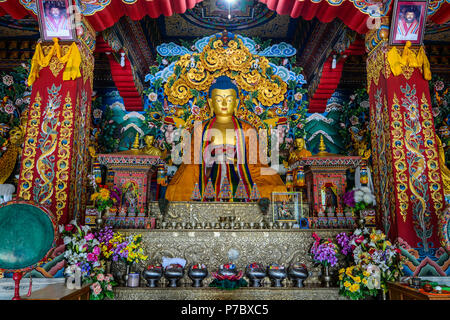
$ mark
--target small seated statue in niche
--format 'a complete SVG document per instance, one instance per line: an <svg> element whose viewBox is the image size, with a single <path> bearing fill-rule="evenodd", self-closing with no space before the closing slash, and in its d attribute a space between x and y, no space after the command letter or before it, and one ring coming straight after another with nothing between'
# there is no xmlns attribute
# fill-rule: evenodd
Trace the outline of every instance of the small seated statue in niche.
<svg viewBox="0 0 450 320"><path fill-rule="evenodd" d="M144 137L145 146L140 150L147 155L163 157L163 152L158 148L154 146L153 145L155 138L155 137L151 135L148 135Z"/></svg>
<svg viewBox="0 0 450 320"><path fill-rule="evenodd" d="M290 153L288 161L290 165L301 159L304 158L312 156L312 153L306 149L305 144L305 140L302 138L296 138L294 142L295 151L294 149L294 151Z"/></svg>

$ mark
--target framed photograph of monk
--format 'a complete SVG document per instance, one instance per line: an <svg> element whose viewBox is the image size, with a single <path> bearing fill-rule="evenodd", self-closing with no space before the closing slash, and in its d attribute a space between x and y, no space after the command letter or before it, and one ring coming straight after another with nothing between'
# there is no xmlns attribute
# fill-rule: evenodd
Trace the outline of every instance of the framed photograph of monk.
<svg viewBox="0 0 450 320"><path fill-rule="evenodd" d="M61 40L72 41L76 39L74 25L72 22L71 11L71 0L37 0L38 15L41 39L45 41L50 41L55 37Z"/></svg>
<svg viewBox="0 0 450 320"><path fill-rule="evenodd" d="M395 0L394 4L390 30L389 45L402 45L409 41L410 41L412 45L422 45L427 12L427 0L417 1L409 1Z"/></svg>

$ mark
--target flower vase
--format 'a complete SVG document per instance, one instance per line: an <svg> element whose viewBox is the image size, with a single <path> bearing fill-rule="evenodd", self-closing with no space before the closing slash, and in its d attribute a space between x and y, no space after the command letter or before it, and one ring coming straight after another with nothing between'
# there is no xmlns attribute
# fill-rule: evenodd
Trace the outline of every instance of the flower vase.
<svg viewBox="0 0 450 320"><path fill-rule="evenodd" d="M327 265L323 265L322 272L322 285L327 288L329 288L331 284L331 278L329 270L329 266Z"/></svg>
<svg viewBox="0 0 450 320"><path fill-rule="evenodd" d="M111 266L112 262L113 261L110 260L106 261L105 266L105 274L111 274Z"/></svg>
<svg viewBox="0 0 450 320"><path fill-rule="evenodd" d="M126 266L126 271L124 275L122 277L123 283L124 281L124 286L128 286L128 279L130 272L130 267L131 267L128 263Z"/></svg>
<svg viewBox="0 0 450 320"><path fill-rule="evenodd" d="M101 229L103 226L104 222L104 218L106 214L106 210L108 209L105 209L101 211L99 217L98 215L95 221L96 226L97 230Z"/></svg>
<svg viewBox="0 0 450 320"><path fill-rule="evenodd" d="M364 229L366 221L364 216L363 216L361 211L358 211L356 215L357 217L357 225L359 229Z"/></svg>

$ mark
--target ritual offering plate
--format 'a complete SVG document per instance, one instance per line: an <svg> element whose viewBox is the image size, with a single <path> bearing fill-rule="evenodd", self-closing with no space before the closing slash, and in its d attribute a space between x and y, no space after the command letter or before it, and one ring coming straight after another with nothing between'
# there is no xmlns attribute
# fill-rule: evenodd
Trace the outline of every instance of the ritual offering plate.
<svg viewBox="0 0 450 320"><path fill-rule="evenodd" d="M263 265L255 263L251 263L253 264L248 265L246 269L246 275L249 279L250 281L250 287L259 287L261 286L261 282L264 278L266 275L266 271Z"/></svg>
<svg viewBox="0 0 450 320"><path fill-rule="evenodd" d="M307 279L309 275L308 272L306 265L298 263L294 263L296 264L293 264L289 267L288 272L289 279L293 281L294 282L294 286L299 288L304 287L303 281Z"/></svg>
<svg viewBox="0 0 450 320"><path fill-rule="evenodd" d="M143 279L144 278L147 282L147 286L153 288L158 286L158 282L161 278L163 274L163 270L161 265L157 264L158 265L151 265L147 267L147 269L142 272Z"/></svg>
<svg viewBox="0 0 450 320"><path fill-rule="evenodd" d="M178 264L171 264L166 267L164 274L165 278L169 281L168 287L178 287L179 285L179 281L184 275L184 270L182 266Z"/></svg>
<svg viewBox="0 0 450 320"><path fill-rule="evenodd" d="M271 280L272 286L273 287L283 287L282 282L286 277L286 270L284 266L276 264L273 264L268 267L268 275Z"/></svg>
<svg viewBox="0 0 450 320"><path fill-rule="evenodd" d="M189 278L193 281L192 286L193 287L201 287L203 286L202 281L207 277L208 273L206 266L207 265L201 264L195 264L189 268L188 274Z"/></svg>
<svg viewBox="0 0 450 320"><path fill-rule="evenodd" d="M14 299L20 299L18 288L22 273L32 270L40 262L46 258L55 244L57 231L56 230L56 225L51 214L44 208L31 202L23 201L11 201L0 206L0 269L7 271L14 272L14 278L16 282L16 290Z"/></svg>

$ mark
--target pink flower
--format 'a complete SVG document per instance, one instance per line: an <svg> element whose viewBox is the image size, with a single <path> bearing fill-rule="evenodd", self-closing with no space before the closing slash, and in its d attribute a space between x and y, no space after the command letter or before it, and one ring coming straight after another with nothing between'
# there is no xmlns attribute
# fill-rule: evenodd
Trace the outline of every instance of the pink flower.
<svg viewBox="0 0 450 320"><path fill-rule="evenodd" d="M300 101L301 100L303 96L302 93L298 92L294 95L294 99L297 101Z"/></svg>
<svg viewBox="0 0 450 320"><path fill-rule="evenodd" d="M108 291L112 291L112 285L110 284L108 284L106 288Z"/></svg>
<svg viewBox="0 0 450 320"><path fill-rule="evenodd" d="M198 106L194 105L193 107L192 105L192 112L194 115L198 115L200 111L200 108Z"/></svg>
<svg viewBox="0 0 450 320"><path fill-rule="evenodd" d="M435 85L435 89L438 91L440 91L444 88L444 84L443 82L439 80L440 81L436 81L434 87Z"/></svg>
<svg viewBox="0 0 450 320"><path fill-rule="evenodd" d="M99 247L97 245L95 248L94 246L93 252L95 255L99 255L101 251Z"/></svg>
<svg viewBox="0 0 450 320"><path fill-rule="evenodd" d="M10 114L14 113L15 107L11 104L7 104L4 108L6 113Z"/></svg>
<svg viewBox="0 0 450 320"><path fill-rule="evenodd" d="M102 290L101 285L97 282L92 285L91 286L91 287L93 291L94 295L98 295L100 294Z"/></svg>
<svg viewBox="0 0 450 320"><path fill-rule="evenodd" d="M87 260L90 262L96 262L98 260L98 256L92 253L88 253L87 256Z"/></svg>
<svg viewBox="0 0 450 320"><path fill-rule="evenodd" d="M14 80L12 76L10 75L4 75L3 78L3 83L7 86L9 87L10 86L14 83Z"/></svg>
<svg viewBox="0 0 450 320"><path fill-rule="evenodd" d="M264 109L260 106L256 106L254 110L257 115L261 115L264 111Z"/></svg>
<svg viewBox="0 0 450 320"><path fill-rule="evenodd" d="M93 233L89 233L85 236L85 240L89 241L94 239L94 234Z"/></svg>
<svg viewBox="0 0 450 320"><path fill-rule="evenodd" d="M101 281L105 280L105 276L102 274L98 274L97 276L97 280L100 281Z"/></svg>

